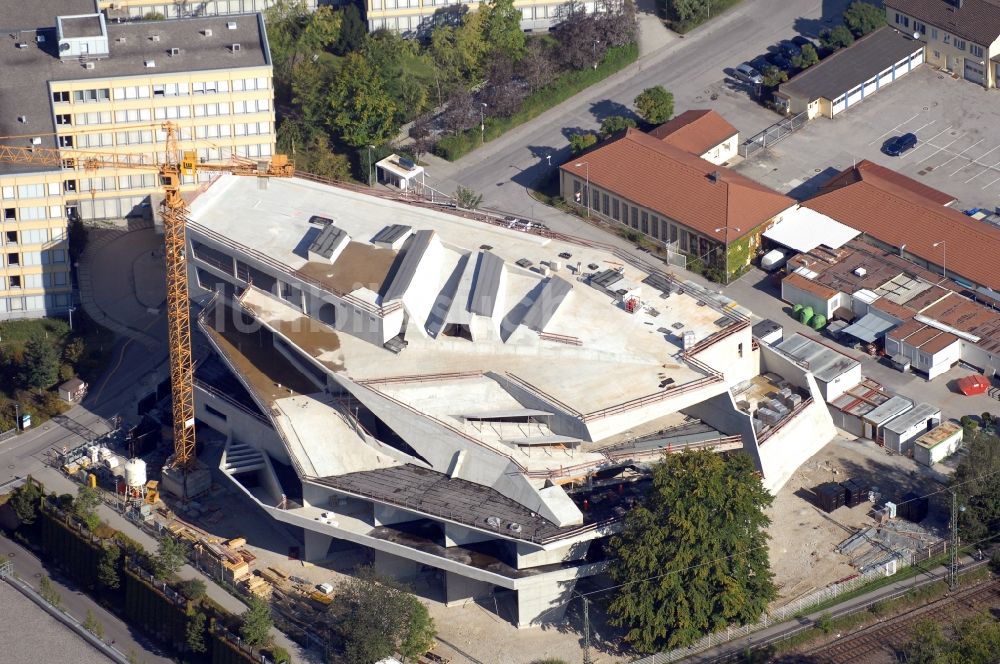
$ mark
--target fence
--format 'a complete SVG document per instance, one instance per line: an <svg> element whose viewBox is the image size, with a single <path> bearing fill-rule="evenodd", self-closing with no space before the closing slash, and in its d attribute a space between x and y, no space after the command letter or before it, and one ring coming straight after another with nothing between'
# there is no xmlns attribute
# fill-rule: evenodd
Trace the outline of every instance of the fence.
<svg viewBox="0 0 1000 664"><path fill-rule="evenodd" d="M709 649L749 635L772 625L781 623L793 618L810 608L855 590L875 580L886 576L885 569L876 569L867 573L853 576L813 592L765 614L761 621L755 624L728 628L708 635L687 647L659 653L634 661L633 664L663 664L679 661ZM906 561L900 560L899 567L905 566Z"/></svg>
<svg viewBox="0 0 1000 664"><path fill-rule="evenodd" d="M804 111L799 114L782 119L757 134L746 140L740 148L741 153L744 158L748 158L759 151L774 145L802 127L808 122L808 112Z"/></svg>

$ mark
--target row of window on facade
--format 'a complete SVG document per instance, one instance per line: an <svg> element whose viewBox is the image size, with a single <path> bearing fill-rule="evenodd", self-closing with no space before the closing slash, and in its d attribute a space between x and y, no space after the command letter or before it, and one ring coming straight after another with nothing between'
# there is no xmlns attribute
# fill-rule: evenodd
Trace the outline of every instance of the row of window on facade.
<svg viewBox="0 0 1000 664"><path fill-rule="evenodd" d="M671 222L667 218L658 216L639 206L592 186L589 196L586 191L587 185L582 181L574 179L574 199L578 204L586 206L589 198L589 209L624 224L665 244L676 244L678 251L689 252L703 259L714 247L720 245L689 231L683 226Z"/></svg>
<svg viewBox="0 0 1000 664"><path fill-rule="evenodd" d="M63 215L62 207L58 205L53 205L49 206L4 206L2 209L2 222L31 221L49 219L60 219Z"/></svg>
<svg viewBox="0 0 1000 664"><path fill-rule="evenodd" d="M4 251L0 252L2 259L0 266L8 268L58 264L62 264L66 263L66 251L63 249L55 249L35 251L7 251L8 247L4 247Z"/></svg>
<svg viewBox="0 0 1000 664"><path fill-rule="evenodd" d="M54 293L53 294L10 297L0 297L0 314L8 312L27 312L42 314L66 309L70 304L70 293Z"/></svg>
<svg viewBox="0 0 1000 664"><path fill-rule="evenodd" d="M69 271L56 271L33 274L15 275L0 275L0 291L8 290L54 288L70 286Z"/></svg>
<svg viewBox="0 0 1000 664"><path fill-rule="evenodd" d="M434 3L429 0L424 0L423 7L428 8L419 14L408 16L394 16L383 18L373 18L368 21L371 30L385 29L402 32L417 30L422 22L431 19L433 12L430 8L436 5L440 6L458 4L453 0L438 0ZM545 5L520 7L522 21L552 19L558 19L564 3L559 2ZM390 10L396 9L395 0L387 0L385 9ZM373 9L377 11L382 10L377 0L373 3ZM406 0L399 0L398 8L406 8ZM417 4L410 7L417 8Z"/></svg>
<svg viewBox="0 0 1000 664"><path fill-rule="evenodd" d="M67 113L56 115L56 123L63 126L70 125L82 126L108 124L122 124L132 122L147 122L158 120L266 112L271 110L270 99L253 99L228 102L165 107L132 109L71 114Z"/></svg>
<svg viewBox="0 0 1000 664"><path fill-rule="evenodd" d="M197 13L202 16L217 15L244 14L262 12L274 4L274 0L203 0L197 3ZM128 16L135 18L141 18L150 13L158 13L167 18L178 18L191 15L194 8L185 3L172 2L158 5L154 4L128 7ZM181 8L188 10L182 14Z"/></svg>
<svg viewBox="0 0 1000 664"><path fill-rule="evenodd" d="M931 26L929 38L935 41L940 41L947 45L951 45L958 50L965 51L968 45L968 51L975 57L982 58L984 54L984 48L977 44L965 40L944 31L940 31L940 39L939 37L939 29ZM911 27L911 18L896 11L895 16L896 24L908 29ZM924 23L912 18L912 29L923 35L928 35L928 26Z"/></svg>
<svg viewBox="0 0 1000 664"><path fill-rule="evenodd" d="M93 133L74 135L61 135L58 142L60 147L67 148L78 147L100 147L149 144L166 142L166 134L159 130L135 130L130 131ZM186 141L198 139L243 136L271 135L271 122L230 123L229 124L201 125L194 127L178 127L177 140Z"/></svg>
<svg viewBox="0 0 1000 664"><path fill-rule="evenodd" d="M263 90L270 89L268 77L216 81L171 83L109 88L100 88L69 91L54 91L51 96L54 103L81 103L109 101L110 99L119 100L145 99L166 96L177 96L193 94L209 94Z"/></svg>
<svg viewBox="0 0 1000 664"><path fill-rule="evenodd" d="M12 229L6 228L6 225L0 225L0 245L7 246L12 246L45 244L51 239L59 240L64 239L65 231L63 228L59 228L51 229L47 228L35 229Z"/></svg>

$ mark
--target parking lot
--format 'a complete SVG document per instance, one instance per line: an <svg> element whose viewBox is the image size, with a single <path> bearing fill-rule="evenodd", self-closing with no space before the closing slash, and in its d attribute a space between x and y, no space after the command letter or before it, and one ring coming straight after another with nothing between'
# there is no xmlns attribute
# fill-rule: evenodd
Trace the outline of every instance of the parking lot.
<svg viewBox="0 0 1000 664"><path fill-rule="evenodd" d="M756 180L800 198L806 197L833 174L863 158L894 169L927 185L951 194L959 201L953 206L962 210L974 207L992 209L1000 204L1000 94L926 66L922 67L831 120L822 117L812 120L806 127L739 166L739 170ZM918 146L899 157L886 156L880 149L887 139L910 132L918 135Z"/></svg>

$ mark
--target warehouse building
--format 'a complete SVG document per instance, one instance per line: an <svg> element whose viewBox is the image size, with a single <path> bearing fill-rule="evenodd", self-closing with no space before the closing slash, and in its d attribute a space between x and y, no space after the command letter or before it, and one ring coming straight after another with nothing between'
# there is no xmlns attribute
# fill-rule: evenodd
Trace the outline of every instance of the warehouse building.
<svg viewBox="0 0 1000 664"><path fill-rule="evenodd" d="M890 27L884 27L859 40L849 47L843 48L780 85L775 95L776 102L784 112L794 115L806 112L809 119L821 116L832 118L856 105L907 74L924 62L924 44Z"/></svg>

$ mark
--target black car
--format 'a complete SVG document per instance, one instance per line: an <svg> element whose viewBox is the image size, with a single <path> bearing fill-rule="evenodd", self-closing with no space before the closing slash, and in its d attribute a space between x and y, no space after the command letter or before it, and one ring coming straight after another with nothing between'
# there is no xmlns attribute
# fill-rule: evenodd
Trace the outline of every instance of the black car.
<svg viewBox="0 0 1000 664"><path fill-rule="evenodd" d="M775 66L784 71L791 71L794 67L792 61L780 52L774 52L766 56L768 61L771 65Z"/></svg>
<svg viewBox="0 0 1000 664"><path fill-rule="evenodd" d="M778 52L782 54L787 59L791 60L797 56L801 55L801 49L799 45L792 41L786 41L779 42L778 47Z"/></svg>
<svg viewBox="0 0 1000 664"><path fill-rule="evenodd" d="M883 145L882 149L884 153L890 156L900 156L909 150L913 148L919 143L916 135L912 133L908 133L888 139Z"/></svg>

